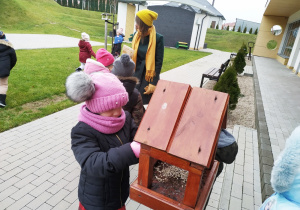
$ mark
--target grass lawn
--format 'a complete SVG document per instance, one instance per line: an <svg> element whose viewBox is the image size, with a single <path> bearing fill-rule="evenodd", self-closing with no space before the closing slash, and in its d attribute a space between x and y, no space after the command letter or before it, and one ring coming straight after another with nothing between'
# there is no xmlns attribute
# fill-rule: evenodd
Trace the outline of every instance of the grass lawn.
<svg viewBox="0 0 300 210"><path fill-rule="evenodd" d="M0 125L0 132L4 131L31 121L48 115L74 105L76 105L65 96L65 81L68 75L72 73L79 66L78 55L79 49L77 48L55 48L47 49L25 50L16 50L18 60L16 65L12 71L9 80L9 88L7 94L7 105L4 109L0 109L0 119L4 119ZM203 57L209 55L209 53L194 51L190 51L165 48L164 62L163 65L162 72L164 72L184 64ZM92 48L95 52L102 47L96 46ZM111 51L109 47L107 51Z"/></svg>

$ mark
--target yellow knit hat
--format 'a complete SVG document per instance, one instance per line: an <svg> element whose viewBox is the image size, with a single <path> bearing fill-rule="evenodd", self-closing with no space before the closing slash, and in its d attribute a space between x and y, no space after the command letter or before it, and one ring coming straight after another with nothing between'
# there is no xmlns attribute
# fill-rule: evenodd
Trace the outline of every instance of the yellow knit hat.
<svg viewBox="0 0 300 210"><path fill-rule="evenodd" d="M158 16L159 15L155 12L148 9L146 9L138 11L136 15L143 21L146 25L151 26L153 25L153 20L156 20Z"/></svg>

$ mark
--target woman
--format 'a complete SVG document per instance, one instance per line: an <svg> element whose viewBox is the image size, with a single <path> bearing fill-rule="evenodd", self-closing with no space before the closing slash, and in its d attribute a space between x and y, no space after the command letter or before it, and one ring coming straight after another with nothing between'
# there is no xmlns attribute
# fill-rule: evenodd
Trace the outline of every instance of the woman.
<svg viewBox="0 0 300 210"><path fill-rule="evenodd" d="M153 24L153 20L156 20L158 15L156 12L146 9L139 11L136 15L136 29L137 31L134 36L132 43L132 47L134 50L133 60L136 64L136 68L134 76L138 78L140 82L136 87L142 95L143 104L148 104L155 89L155 87L158 81L162 66L164 53L164 40L162 35L156 32L155 27Z"/></svg>
<svg viewBox="0 0 300 210"><path fill-rule="evenodd" d="M8 89L8 78L10 74L11 69L15 66L17 59L15 51L13 47L12 43L7 40L5 35L1 30L0 32L0 108L2 108L6 106L6 101L5 103L6 98L6 94Z"/></svg>

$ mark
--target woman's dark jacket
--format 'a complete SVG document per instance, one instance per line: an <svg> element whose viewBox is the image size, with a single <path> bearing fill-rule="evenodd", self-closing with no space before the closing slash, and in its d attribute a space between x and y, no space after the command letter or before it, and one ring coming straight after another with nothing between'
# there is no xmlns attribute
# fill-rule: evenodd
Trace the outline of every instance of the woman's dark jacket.
<svg viewBox="0 0 300 210"><path fill-rule="evenodd" d="M115 210L124 206L129 194L129 166L138 163L138 160L134 154L130 146L137 129L137 127L133 122L129 113L125 111L126 115L126 119L125 124L121 130L114 134L103 134L82 122L78 122L76 126L72 129L71 135L73 152L77 161L81 165L80 181L79 179L78 194L79 200L86 210Z"/></svg>
<svg viewBox="0 0 300 210"><path fill-rule="evenodd" d="M123 84L129 96L129 100L127 104L124 106L123 107L124 110L129 112L131 115L136 125L139 126L145 111L143 104L141 95L139 91L135 88L137 83L138 83L138 79L135 77L124 77L118 76L119 79Z"/></svg>
<svg viewBox="0 0 300 210"><path fill-rule="evenodd" d="M143 104L148 104L151 98L152 94L147 95L142 93L146 92L145 91L144 88L149 85L149 82L145 80L146 67L145 64L146 55L148 47L149 41L149 36L146 36L142 43L142 38L140 41L137 54L136 69L134 76L138 78L140 82L136 87L139 91L141 94L143 102ZM158 33L156 33L156 41L155 62L155 71L156 75L150 83L151 84L156 86L157 83L160 78L159 76L160 74L163 62L164 52L164 39L162 35Z"/></svg>
<svg viewBox="0 0 300 210"><path fill-rule="evenodd" d="M17 59L15 51L11 42L8 41L3 39L0 39L0 78L8 77L10 74L11 69L14 67L17 61Z"/></svg>

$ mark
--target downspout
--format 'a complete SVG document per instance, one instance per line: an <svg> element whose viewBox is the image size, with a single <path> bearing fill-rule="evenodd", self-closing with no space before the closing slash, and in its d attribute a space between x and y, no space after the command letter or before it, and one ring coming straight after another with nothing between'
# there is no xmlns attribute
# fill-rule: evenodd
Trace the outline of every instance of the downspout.
<svg viewBox="0 0 300 210"><path fill-rule="evenodd" d="M198 23L198 27L196 37L194 46L194 50L195 50L198 36L199 29L200 25Z"/></svg>
<svg viewBox="0 0 300 210"><path fill-rule="evenodd" d="M208 16L207 12L206 14L203 18L201 24L201 26L199 38L197 45L197 51L198 49L199 43L201 35L203 23L204 19Z"/></svg>

